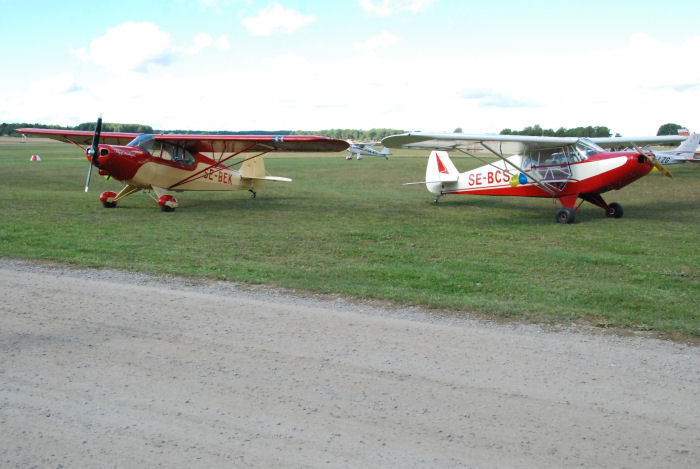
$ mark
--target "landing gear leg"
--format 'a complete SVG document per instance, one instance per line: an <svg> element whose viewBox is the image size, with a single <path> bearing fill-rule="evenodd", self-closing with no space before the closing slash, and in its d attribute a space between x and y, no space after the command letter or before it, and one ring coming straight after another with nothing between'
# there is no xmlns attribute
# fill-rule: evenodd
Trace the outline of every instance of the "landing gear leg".
<svg viewBox="0 0 700 469"><path fill-rule="evenodd" d="M433 204L438 204L440 197L442 197L442 194L439 195L438 195L434 198L433 202L435 203Z"/></svg>
<svg viewBox="0 0 700 469"><path fill-rule="evenodd" d="M251 192L251 199L255 199L257 195L257 192L255 190L251 189L249 189L249 192Z"/></svg>
<svg viewBox="0 0 700 469"><path fill-rule="evenodd" d="M615 202L608 205L599 194L587 194L585 195L581 195L581 198L605 210L607 217L616 218L621 218L623 215L623 209L620 204Z"/></svg>

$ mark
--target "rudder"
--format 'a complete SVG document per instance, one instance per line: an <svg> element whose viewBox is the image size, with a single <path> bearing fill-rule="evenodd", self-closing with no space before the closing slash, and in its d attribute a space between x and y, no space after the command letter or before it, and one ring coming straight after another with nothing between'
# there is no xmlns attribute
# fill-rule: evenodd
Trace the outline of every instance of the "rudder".
<svg viewBox="0 0 700 469"><path fill-rule="evenodd" d="M445 183L454 183L458 181L459 175L458 171L449 157L447 152L434 150L430 154L426 170L426 187L431 193L440 194Z"/></svg>

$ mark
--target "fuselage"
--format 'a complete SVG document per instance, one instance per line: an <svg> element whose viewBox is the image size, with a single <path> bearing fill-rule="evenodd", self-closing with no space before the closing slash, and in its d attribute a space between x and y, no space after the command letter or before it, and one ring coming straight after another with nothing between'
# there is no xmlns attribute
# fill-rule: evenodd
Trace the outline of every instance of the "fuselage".
<svg viewBox="0 0 700 469"><path fill-rule="evenodd" d="M233 190L242 190L251 188L253 183L249 180L243 181L239 171L231 169L199 153L192 155L188 158L175 161L152 155L139 147L127 145L107 145L101 144L99 148L99 156L96 164L101 175L109 176L131 186L146 188L154 186L179 190L206 190L210 191Z"/></svg>
<svg viewBox="0 0 700 469"><path fill-rule="evenodd" d="M567 163L538 164L527 158L517 155L507 158L516 166L524 170L524 174L514 169L503 161L498 161L461 174L456 182L429 185L429 191L438 194L465 194L544 197L564 197L582 194L598 194L622 188L649 173L653 167L647 159L636 152L600 152L589 156L582 161ZM555 193L549 192L533 182L533 178L540 181Z"/></svg>

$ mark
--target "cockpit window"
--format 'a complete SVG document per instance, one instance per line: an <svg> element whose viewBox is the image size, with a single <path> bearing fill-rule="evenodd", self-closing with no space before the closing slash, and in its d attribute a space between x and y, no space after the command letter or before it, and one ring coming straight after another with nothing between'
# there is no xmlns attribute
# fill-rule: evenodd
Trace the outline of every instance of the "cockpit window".
<svg viewBox="0 0 700 469"><path fill-rule="evenodd" d="M153 156L167 160L187 165L192 165L195 163L195 159L189 150L188 150L183 146L176 143L170 143L158 142L153 149Z"/></svg>
<svg viewBox="0 0 700 469"><path fill-rule="evenodd" d="M577 151L581 157L581 159L585 159L593 155L605 151L601 147L592 141L587 138L580 138L575 145Z"/></svg>
<svg viewBox="0 0 700 469"><path fill-rule="evenodd" d="M155 139L152 134L142 134L131 141L128 145L137 147L151 154L152 154L152 150Z"/></svg>
<svg viewBox="0 0 700 469"><path fill-rule="evenodd" d="M188 165L192 165L196 162L192 153L183 146L176 143L171 143L157 142L152 134L143 134L131 141L128 145L137 147L147 152L152 156L166 160Z"/></svg>

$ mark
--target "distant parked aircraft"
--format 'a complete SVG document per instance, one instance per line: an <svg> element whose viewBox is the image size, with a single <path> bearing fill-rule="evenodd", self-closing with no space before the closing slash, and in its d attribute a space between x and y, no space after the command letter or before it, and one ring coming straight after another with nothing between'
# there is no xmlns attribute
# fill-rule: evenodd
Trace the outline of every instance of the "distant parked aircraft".
<svg viewBox="0 0 700 469"><path fill-rule="evenodd" d="M387 159L390 154L389 149L385 147L379 152L371 147L379 143L377 142L353 142L349 140L348 141L349 146L348 151L351 153L345 157L347 160L351 160L353 153L357 155L356 159L361 160L363 154L373 156L383 156Z"/></svg>
<svg viewBox="0 0 700 469"><path fill-rule="evenodd" d="M652 151L654 155L659 161L660 163L665 165L688 162L700 162L700 155L697 150L700 143L700 134L696 133L693 133L674 150L662 151Z"/></svg>

